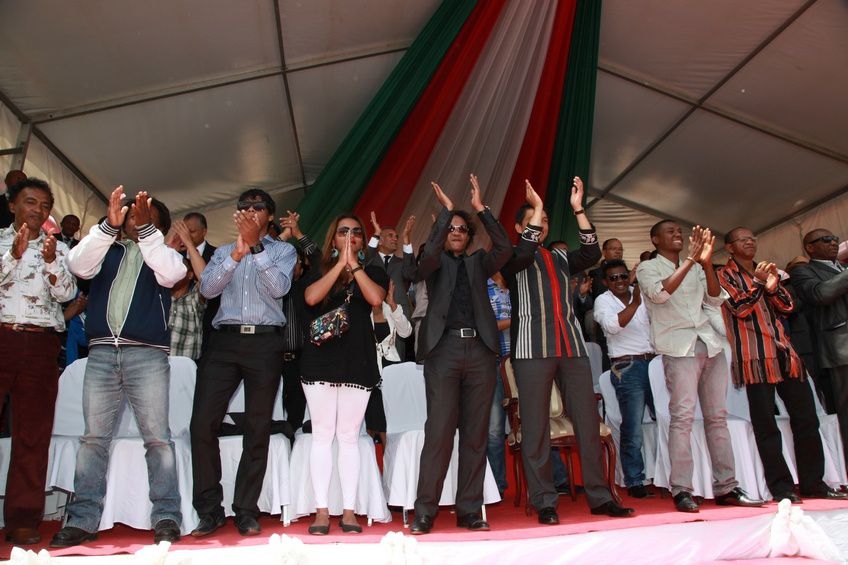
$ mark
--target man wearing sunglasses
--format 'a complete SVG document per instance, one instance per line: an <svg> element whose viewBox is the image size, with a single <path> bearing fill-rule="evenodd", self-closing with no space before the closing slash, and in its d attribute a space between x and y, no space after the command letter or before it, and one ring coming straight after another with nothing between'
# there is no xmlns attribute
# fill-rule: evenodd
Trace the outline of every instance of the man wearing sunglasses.
<svg viewBox="0 0 848 565"><path fill-rule="evenodd" d="M273 218L275 204L270 195L260 189L251 189L240 195L234 220L239 235L235 242L218 248L201 276L200 291L207 299L221 296L221 305L215 317L209 345L199 364L190 431L192 448L193 486L193 504L201 521L191 535L198 537L210 534L223 525L225 520L218 439L218 433L232 395L240 383L244 381L245 402L243 451L237 474L232 508L239 533L244 536L260 534L257 503L266 469L273 408L280 382L283 359L283 326L287 323L282 308L282 298L290 290L296 255L294 246L268 236L268 227Z"/></svg>
<svg viewBox="0 0 848 565"><path fill-rule="evenodd" d="M628 494L636 498L644 498L650 495L644 485L645 477L642 453L642 423L646 405L653 413L653 404L648 371L649 362L655 355L650 342L650 322L638 285L635 281L635 272L629 272L625 263L619 259L610 259L603 263L603 281L608 290L596 298L594 308L594 318L603 330L609 350L611 382L615 391L622 418L620 447L622 467Z"/></svg>
<svg viewBox="0 0 848 565"><path fill-rule="evenodd" d="M837 260L839 249L839 238L826 229L819 228L807 233L803 240L805 251L811 259L807 265L799 266L792 271L793 284L800 298L811 311L812 330L815 337L818 368L829 371L846 461L848 465L848 271Z"/></svg>

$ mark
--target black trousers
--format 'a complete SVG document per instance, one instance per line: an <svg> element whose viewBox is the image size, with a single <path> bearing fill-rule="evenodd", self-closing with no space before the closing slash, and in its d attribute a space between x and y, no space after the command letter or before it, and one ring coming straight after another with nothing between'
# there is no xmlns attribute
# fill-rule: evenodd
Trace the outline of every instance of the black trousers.
<svg viewBox="0 0 848 565"><path fill-rule="evenodd" d="M782 452L782 438L775 419L775 391L779 394L785 405L790 418L800 490L804 492L817 492L825 487L822 479L824 472L824 457L814 401L809 384L795 379L789 378L777 384L764 383L746 384L746 393L749 401L751 420L758 451L763 464L766 482L770 491L776 496L793 490L794 482Z"/></svg>
<svg viewBox="0 0 848 565"><path fill-rule="evenodd" d="M415 511L416 516L435 516L453 449L455 432L459 428L459 454L458 479L455 505L457 517L481 512L486 464L486 452L490 409L496 382L496 375L492 368L497 363L496 354L478 338L463 338L445 335L424 361L424 372L427 409L424 446L421 454Z"/></svg>
<svg viewBox="0 0 848 565"><path fill-rule="evenodd" d="M553 481L551 461L550 428L550 405L552 385L555 378L561 393L566 413L573 424L579 452L584 487L589 505L594 508L612 500L612 496L604 477L599 430L599 417L594 395L590 364L588 357L553 357L555 358L513 360L516 383L518 389L522 431L521 454L531 504L538 510L557 506L558 496Z"/></svg>
<svg viewBox="0 0 848 565"><path fill-rule="evenodd" d="M306 407L306 401L301 382L300 364L299 353L297 357L288 360L284 359L282 363L282 375L283 379L282 400L286 413L286 419L291 425L294 432L302 426Z"/></svg>
<svg viewBox="0 0 848 565"><path fill-rule="evenodd" d="M842 443L846 465L848 465L848 365L841 366L828 369L832 387Z"/></svg>
<svg viewBox="0 0 848 565"><path fill-rule="evenodd" d="M193 505L200 516L221 514L223 497L218 433L232 395L242 380L244 381L245 409L243 449L236 477L233 510L237 515L259 516L257 503L266 470L272 413L280 380L282 360L282 341L277 333L246 335L213 331L211 335L209 348L203 356L198 369L190 430L191 435L193 486Z"/></svg>

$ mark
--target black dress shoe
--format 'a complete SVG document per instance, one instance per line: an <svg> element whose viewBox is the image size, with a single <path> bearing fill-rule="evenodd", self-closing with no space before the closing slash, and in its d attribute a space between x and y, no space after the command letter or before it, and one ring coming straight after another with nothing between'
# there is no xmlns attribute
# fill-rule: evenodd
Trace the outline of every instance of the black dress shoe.
<svg viewBox="0 0 848 565"><path fill-rule="evenodd" d="M202 516L196 528L189 534L194 537L204 537L214 532L225 524L226 520L226 516L223 513L219 514L209 514Z"/></svg>
<svg viewBox="0 0 848 565"><path fill-rule="evenodd" d="M472 531L490 531L489 523L484 520L480 514L476 513L470 513L463 516L457 516L457 527L461 527L466 528Z"/></svg>
<svg viewBox="0 0 848 565"><path fill-rule="evenodd" d="M7 532L5 536L6 541L11 542L13 546L35 545L41 542L41 537L37 529L31 528L16 528Z"/></svg>
<svg viewBox="0 0 848 565"><path fill-rule="evenodd" d="M627 488L628 495L634 498L646 498L654 495L643 485L636 485Z"/></svg>
<svg viewBox="0 0 848 565"><path fill-rule="evenodd" d="M87 541L92 541L97 539L97 533L88 532L79 528L70 526L66 526L54 535L50 543L50 548L60 548L76 546Z"/></svg>
<svg viewBox="0 0 848 565"><path fill-rule="evenodd" d="M848 499L848 493L833 489L825 485L822 489L809 492L801 492L801 496L804 498L819 499L844 500Z"/></svg>
<svg viewBox="0 0 848 565"><path fill-rule="evenodd" d="M556 509L552 507L546 507L538 510L538 523L545 525L555 525L559 524L559 518Z"/></svg>
<svg viewBox="0 0 848 565"><path fill-rule="evenodd" d="M256 518L248 515L236 515L235 522L236 526L240 535L245 536L253 536L261 533L261 528Z"/></svg>
<svg viewBox="0 0 848 565"><path fill-rule="evenodd" d="M339 521L339 526L344 533L362 533L362 527L358 524L345 524L341 518Z"/></svg>
<svg viewBox="0 0 848 565"><path fill-rule="evenodd" d="M755 507L763 506L765 502L762 500L750 498L741 488L737 487L725 494L716 496L715 501L717 505L726 506Z"/></svg>
<svg viewBox="0 0 848 565"><path fill-rule="evenodd" d="M673 497L676 510L680 512L695 513L699 513L699 506L693 499L690 493L685 491L682 491Z"/></svg>
<svg viewBox="0 0 848 565"><path fill-rule="evenodd" d="M330 527L328 523L327 525L313 525L309 526L308 531L309 535L325 535L329 534Z"/></svg>
<svg viewBox="0 0 848 565"><path fill-rule="evenodd" d="M623 507L614 501L609 501L601 505L590 509L591 514L596 515L606 515L612 517L629 517L634 514L635 510L633 508Z"/></svg>
<svg viewBox="0 0 848 565"><path fill-rule="evenodd" d="M423 515L421 516L416 516L411 527L410 531L412 535L421 535L428 534L432 528L433 524L433 519L429 516Z"/></svg>
<svg viewBox="0 0 848 565"><path fill-rule="evenodd" d="M773 497L775 502L779 502L787 498L791 503L796 504L800 504L803 502L801 497L800 497L793 491L787 491L783 492L773 493Z"/></svg>
<svg viewBox="0 0 848 565"><path fill-rule="evenodd" d="M175 542L180 540L180 530L178 525L173 519L164 519L157 522L154 527L154 543L157 544L162 541Z"/></svg>

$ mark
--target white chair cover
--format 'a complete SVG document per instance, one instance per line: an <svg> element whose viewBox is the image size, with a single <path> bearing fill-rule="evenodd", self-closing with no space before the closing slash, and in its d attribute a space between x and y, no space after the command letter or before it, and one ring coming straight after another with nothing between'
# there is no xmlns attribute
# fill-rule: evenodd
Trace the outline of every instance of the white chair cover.
<svg viewBox="0 0 848 565"><path fill-rule="evenodd" d="M599 380L600 376L603 371L603 353L600 345L594 342L586 342L593 382L593 386L595 393L600 393Z"/></svg>
<svg viewBox="0 0 848 565"><path fill-rule="evenodd" d="M600 391L604 400L606 416L606 422L611 431L618 455L616 469L616 485L625 486L624 477L621 464L621 457L620 438L622 417L615 390L612 384L610 371L606 371L600 375L599 381ZM657 425L651 417L650 412L646 407L643 418L642 429L643 438L642 451L646 480L650 481L654 479L656 465L657 443Z"/></svg>
<svg viewBox="0 0 848 565"><path fill-rule="evenodd" d="M426 420L426 395L423 374L423 365L419 365L413 362L407 362L385 367L382 372L382 390L387 426L387 433L391 434L424 429L424 424Z"/></svg>

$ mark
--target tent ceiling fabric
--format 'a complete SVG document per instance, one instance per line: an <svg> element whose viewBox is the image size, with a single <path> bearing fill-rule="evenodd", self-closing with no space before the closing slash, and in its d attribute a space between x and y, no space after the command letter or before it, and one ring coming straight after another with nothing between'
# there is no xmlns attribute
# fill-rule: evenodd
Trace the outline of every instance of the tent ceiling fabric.
<svg viewBox="0 0 848 565"><path fill-rule="evenodd" d="M440 0L155 0L140 3L127 0L0 2L0 91L105 194L117 183L150 189L176 211L202 207L212 220L212 241L226 241L234 235L229 218L235 196L252 185L272 190L282 209L294 207L401 56L437 8ZM654 220L644 210L706 224L721 232L741 223L760 231L848 188L848 113L841 109L848 96L848 2L832 0L776 0L749 2L734 0L604 0L590 187L592 195L609 191L609 199L594 202L590 211L604 237ZM641 211L622 212L622 201L632 201ZM627 232L633 247L648 248L647 234L641 243ZM38 41L18 30L38 30Z"/></svg>

